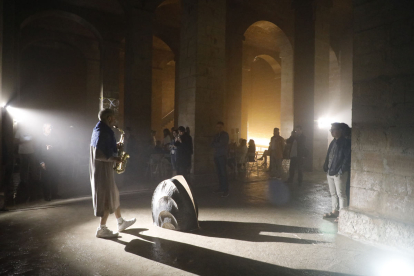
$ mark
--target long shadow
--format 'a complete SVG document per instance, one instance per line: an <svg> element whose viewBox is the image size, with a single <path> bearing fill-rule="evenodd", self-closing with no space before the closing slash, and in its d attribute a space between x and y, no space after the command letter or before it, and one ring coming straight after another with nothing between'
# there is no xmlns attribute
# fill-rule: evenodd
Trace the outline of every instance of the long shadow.
<svg viewBox="0 0 414 276"><path fill-rule="evenodd" d="M125 251L135 255L167 265L181 270L199 275L269 275L290 276L294 275L319 276L344 276L348 274L335 273L323 271L309 270L298 270L284 267L254 260L200 247L184 243L143 235L138 233L147 229L129 229L124 232L133 235L140 239L135 239L130 242L124 242L120 240L113 240L125 246ZM166 267L165 274L170 273Z"/></svg>
<svg viewBox="0 0 414 276"><path fill-rule="evenodd" d="M285 243L308 244L326 243L328 242L296 238L273 236L262 234L260 232L283 233L322 233L318 228L311 228L292 226L263 223L238 222L226 221L199 221L200 229L192 234L211 237L222 238L255 242L281 242Z"/></svg>

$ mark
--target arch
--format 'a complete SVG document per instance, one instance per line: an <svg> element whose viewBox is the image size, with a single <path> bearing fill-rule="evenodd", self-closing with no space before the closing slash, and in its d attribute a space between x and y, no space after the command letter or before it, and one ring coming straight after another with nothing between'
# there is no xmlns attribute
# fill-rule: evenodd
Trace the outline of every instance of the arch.
<svg viewBox="0 0 414 276"><path fill-rule="evenodd" d="M275 59L269 55L263 54L265 55L260 55L256 56L256 58L260 58L266 61L272 68L275 74L280 74L281 67L280 63L275 60L277 59Z"/></svg>
<svg viewBox="0 0 414 276"><path fill-rule="evenodd" d="M102 46L103 38L99 31L90 23L88 21L81 17L75 14L60 10L52 10L48 11L45 11L36 13L24 19L20 25L20 31L24 29L28 25L36 20L47 17L59 17L68 19L78 23L83 26L89 30L93 33L100 43L100 47Z"/></svg>
<svg viewBox="0 0 414 276"><path fill-rule="evenodd" d="M24 50L34 43L44 41L55 41L72 47L81 52L86 59L86 64L87 68L86 73L86 85L87 89L85 94L87 105L86 109L88 120L84 122L87 125L93 125L92 119L96 116L99 106L97 99L102 98L103 94L103 37L96 27L83 18L75 14L69 12L58 10L51 10L49 11L43 11L31 14L22 20L19 27L19 34L20 46L18 52L18 59L20 63ZM64 19L79 24L79 26L69 26L63 25L63 28L57 30L48 30L44 28L38 28L36 32L25 32L31 25L36 26L36 20L46 19L47 22L50 19ZM82 33L96 42L92 44L83 42L75 37ZM20 79L21 69L19 63L18 74L17 79ZM17 93L20 94L20 80L18 83ZM73 31L80 27L80 31Z"/></svg>
<svg viewBox="0 0 414 276"><path fill-rule="evenodd" d="M251 17L242 18L245 19L238 22L240 23L237 27L237 33L244 34L245 34L248 29L253 26L257 25L261 25L265 23L270 24L278 28L283 33L284 39L284 40L289 41L290 44L293 45L293 30L290 32L283 20L277 17L267 17L266 15L262 15L262 13L260 18L257 18L256 15L252 14Z"/></svg>
<svg viewBox="0 0 414 276"><path fill-rule="evenodd" d="M250 71L253 65L253 61L259 58L269 64L278 80L275 92L280 93L280 117L280 128L282 136L289 136L293 126L293 48L290 41L282 29L272 22L264 20L259 20L248 26L244 32L245 39L243 43L243 68L248 69L243 71L243 80L242 89L243 93L242 108L242 114L246 114L249 109L249 99L248 97L252 80ZM242 134L243 136L250 132L247 128L249 115L243 115Z"/></svg>
<svg viewBox="0 0 414 276"><path fill-rule="evenodd" d="M245 38L245 43L254 43L248 40L256 40L256 44L267 44L267 46L273 43L276 47L275 51L276 49L279 53L282 48L286 48L288 46L293 49L291 44L288 38L283 30L277 25L270 21L264 20L260 20L251 24L245 29L243 33ZM257 41L258 38L256 33L261 32L259 35L267 35L267 41ZM266 48L266 45L261 45L262 48Z"/></svg>
<svg viewBox="0 0 414 276"><path fill-rule="evenodd" d="M30 47L34 44L41 42L53 42L61 44L67 46L72 49L76 52L86 60L88 57L86 53L83 50L76 46L68 40L59 40L51 38L43 37L42 38L34 39L25 43L21 49L21 53L23 53Z"/></svg>

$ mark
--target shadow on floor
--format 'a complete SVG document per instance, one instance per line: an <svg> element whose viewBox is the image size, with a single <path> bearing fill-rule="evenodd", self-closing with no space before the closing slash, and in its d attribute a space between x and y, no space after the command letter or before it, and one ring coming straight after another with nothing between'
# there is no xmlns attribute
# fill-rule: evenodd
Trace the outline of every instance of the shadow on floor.
<svg viewBox="0 0 414 276"><path fill-rule="evenodd" d="M296 238L273 236L265 234L261 234L261 232L277 233L306 233L310 234L315 233L322 233L318 228L311 228L291 226L263 223L236 222L228 221L199 221L200 229L192 234L211 237L222 238L255 242L278 242L302 244L309 244L326 243L328 242Z"/></svg>
<svg viewBox="0 0 414 276"><path fill-rule="evenodd" d="M311 270L297 270L267 263L237 256L188 244L144 235L139 233L148 229L129 229L124 232L133 235L140 239L135 239L130 242L125 242L115 239L114 241L119 243L125 245L125 251L156 262L188 272L200 275L271 275L286 276L290 275L323 276L345 276L345 274ZM165 274L171 273L166 267Z"/></svg>

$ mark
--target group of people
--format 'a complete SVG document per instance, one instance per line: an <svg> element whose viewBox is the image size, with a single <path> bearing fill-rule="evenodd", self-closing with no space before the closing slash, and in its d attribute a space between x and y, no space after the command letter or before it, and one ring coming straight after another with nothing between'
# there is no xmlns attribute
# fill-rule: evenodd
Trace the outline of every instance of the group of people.
<svg viewBox="0 0 414 276"><path fill-rule="evenodd" d="M92 189L94 214L102 219L96 233L96 237L105 238L117 237L119 232L124 230L134 224L137 219L125 220L121 215L118 190L115 183L113 165L121 161L117 154L117 150L119 146L116 142L114 133L110 127L116 114L110 109L102 109L99 114L99 121L93 131L90 147L90 177ZM337 218L340 209L346 207L348 203L346 187L349 182L350 160L350 128L344 123L333 123L330 131L334 139L329 146L323 170L327 173L327 177L332 200L332 212L325 214L323 218ZM282 173L282 160L286 158L290 159L290 165L288 183L292 183L296 171L298 171L298 183L301 184L303 180L303 161L307 156L306 139L300 126L296 126L287 140L280 136L279 128L274 128L274 134L270 141L268 150L264 153L263 158L270 156L270 170L271 176L280 178ZM191 157L193 153L193 142L188 130L181 126L177 129L172 129L171 136L169 130L164 130L164 139L160 150L169 150L173 171L185 176L189 174L191 167ZM214 192L221 193L221 197L229 197L229 188L227 174L229 147L229 135L224 129L224 123L219 121L216 125L216 133L210 145L214 150L214 161L216 168L220 187ZM246 146L246 140L242 139L240 145L232 151L237 153L238 160L255 161L256 155L256 148L253 140L249 141L249 147ZM106 223L109 213L115 213L118 224L118 232L114 232L108 229ZM161 144L154 141L154 149Z"/></svg>
<svg viewBox="0 0 414 276"><path fill-rule="evenodd" d="M335 218L337 223L339 214L339 210L348 206L349 202L350 186L351 137L351 129L346 123L333 123L330 131L333 138L329 146L324 164L323 169L327 174L327 180L332 200L332 211L328 213L324 214L324 218ZM282 178L282 159L290 159L289 176L286 183L292 183L297 171L298 177L298 185L300 186L303 181L303 168L304 160L308 155L308 150L306 146L306 139L301 126L296 126L292 132L290 137L286 140L280 136L280 132L278 128L274 128L274 134L269 143L269 149L264 152L261 159L267 160L268 155L270 158L270 177ZM217 132L211 145L214 149L214 159L219 181L219 188L214 192L222 193L222 197L227 197L229 193L227 174L229 135L224 130L224 122L217 122ZM249 162L255 161L256 153L256 149L254 141L250 139L248 149L246 146L246 140L242 139L239 146L229 151L236 153L235 157L236 163Z"/></svg>
<svg viewBox="0 0 414 276"><path fill-rule="evenodd" d="M171 163L172 174L173 176L178 174L186 176L190 173L191 169L191 160L193 152L193 143L189 128L181 126L177 128L172 127L171 132L168 128L163 130L163 141L156 140L155 136L156 132L152 130L152 135L150 149L150 154L161 154L165 156L164 160L168 158L167 162Z"/></svg>

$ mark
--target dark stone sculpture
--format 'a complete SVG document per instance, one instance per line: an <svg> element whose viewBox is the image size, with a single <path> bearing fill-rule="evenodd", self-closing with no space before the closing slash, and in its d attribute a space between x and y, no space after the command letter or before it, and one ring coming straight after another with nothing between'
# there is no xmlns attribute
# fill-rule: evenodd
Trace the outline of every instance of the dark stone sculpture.
<svg viewBox="0 0 414 276"><path fill-rule="evenodd" d="M187 232L199 229L198 218L198 207L195 198L194 198L190 187L183 176L176 176L170 179L162 181L155 190L153 195L151 205L153 220L154 224L160 227L168 229Z"/></svg>

